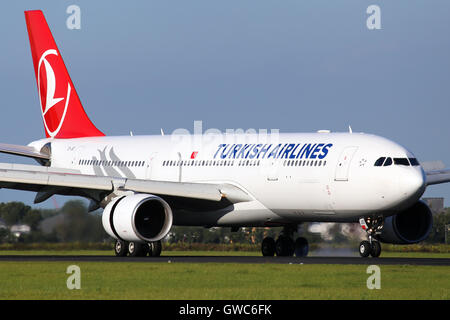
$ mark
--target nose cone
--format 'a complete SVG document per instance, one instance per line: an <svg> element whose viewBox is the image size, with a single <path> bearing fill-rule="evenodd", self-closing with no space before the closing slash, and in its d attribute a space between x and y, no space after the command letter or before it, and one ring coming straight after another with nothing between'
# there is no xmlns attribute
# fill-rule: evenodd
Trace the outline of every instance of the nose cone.
<svg viewBox="0 0 450 320"><path fill-rule="evenodd" d="M403 172L400 176L399 182L401 191L404 198L411 200L413 202L417 202L423 194L425 190L425 186L426 180L425 174L421 167L416 168L409 168Z"/></svg>

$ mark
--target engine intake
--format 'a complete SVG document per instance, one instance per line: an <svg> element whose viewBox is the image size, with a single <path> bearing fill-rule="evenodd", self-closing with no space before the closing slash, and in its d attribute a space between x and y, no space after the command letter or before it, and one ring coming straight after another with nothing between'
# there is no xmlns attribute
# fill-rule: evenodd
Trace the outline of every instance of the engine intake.
<svg viewBox="0 0 450 320"><path fill-rule="evenodd" d="M433 222L432 212L426 203L422 201L419 201L411 207L395 215L389 217L385 219L383 228L379 238L382 242L397 244L412 244L420 242L427 238L432 228Z"/></svg>
<svg viewBox="0 0 450 320"><path fill-rule="evenodd" d="M127 241L142 242L147 242L158 241L165 237L170 230L173 220L172 211L169 205L164 200L157 196L146 194L135 194L118 198L108 204L103 211L102 220L103 226L106 232L115 239Z"/></svg>

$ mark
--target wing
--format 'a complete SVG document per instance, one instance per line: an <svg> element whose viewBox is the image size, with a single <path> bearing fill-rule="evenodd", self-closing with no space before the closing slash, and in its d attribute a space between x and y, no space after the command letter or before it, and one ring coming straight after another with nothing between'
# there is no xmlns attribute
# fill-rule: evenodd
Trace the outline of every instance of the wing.
<svg viewBox="0 0 450 320"><path fill-rule="evenodd" d="M443 183L450 182L450 169L445 169L445 164L440 160L435 160L437 161L432 161L422 162L420 163L426 175L426 186L431 185Z"/></svg>
<svg viewBox="0 0 450 320"><path fill-rule="evenodd" d="M426 186L430 185L439 184L443 183L450 182L450 169L445 169L443 170L436 170L426 171Z"/></svg>
<svg viewBox="0 0 450 320"><path fill-rule="evenodd" d="M99 202L107 196L117 190L154 194L166 199L176 206L188 205L192 207L202 203L215 208L223 207L235 203L254 200L251 196L240 188L230 184L220 184L185 182L173 182L122 178L88 175L81 174L76 170L30 165L0 163L0 188L33 191L37 192L35 203L42 202L55 194L83 196Z"/></svg>

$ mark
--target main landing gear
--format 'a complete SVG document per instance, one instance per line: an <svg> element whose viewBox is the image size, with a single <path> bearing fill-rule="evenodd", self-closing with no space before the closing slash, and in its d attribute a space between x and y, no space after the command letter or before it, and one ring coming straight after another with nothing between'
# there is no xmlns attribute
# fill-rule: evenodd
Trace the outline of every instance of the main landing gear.
<svg viewBox="0 0 450 320"><path fill-rule="evenodd" d="M362 229L366 231L368 235L368 240L362 241L359 246L359 252L361 257L367 257L370 255L375 258L380 256L381 252L381 243L377 240L377 236L381 231L383 227L383 217L375 217L377 218L370 217L365 218L361 218L359 221Z"/></svg>
<svg viewBox="0 0 450 320"><path fill-rule="evenodd" d="M116 256L121 257L127 256L134 257L143 257L147 256L154 257L159 257L161 253L162 248L161 241L157 241L148 243L128 242L120 240L116 240L114 250Z"/></svg>
<svg viewBox="0 0 450 320"><path fill-rule="evenodd" d="M303 237L298 237L295 241L293 240L294 228L290 227L284 227L283 230L279 236L276 241L271 237L267 237L263 239L261 247L262 255L265 256L274 256L275 254L278 256L291 256L304 257L308 255L309 247L307 239Z"/></svg>

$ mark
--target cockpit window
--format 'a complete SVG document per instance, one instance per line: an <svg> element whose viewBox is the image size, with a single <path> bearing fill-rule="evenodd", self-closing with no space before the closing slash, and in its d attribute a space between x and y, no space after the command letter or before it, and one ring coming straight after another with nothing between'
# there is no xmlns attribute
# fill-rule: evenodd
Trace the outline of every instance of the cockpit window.
<svg viewBox="0 0 450 320"><path fill-rule="evenodd" d="M409 166L410 164L407 158L394 158L394 164L396 165L400 165Z"/></svg>
<svg viewBox="0 0 450 320"><path fill-rule="evenodd" d="M415 158L393 158L393 159L389 157L380 157L375 161L374 166L389 166L393 164L397 165L410 166L418 166L420 165L417 159Z"/></svg>
<svg viewBox="0 0 450 320"><path fill-rule="evenodd" d="M382 166L384 161L385 161L386 158L384 157L379 157L381 158L377 159L374 165L375 166Z"/></svg>
<svg viewBox="0 0 450 320"><path fill-rule="evenodd" d="M415 158L409 158L409 160L411 164L411 166L418 166L420 165L417 159Z"/></svg>
<svg viewBox="0 0 450 320"><path fill-rule="evenodd" d="M388 157L388 158L385 157L381 157L377 159L374 165L375 166L389 166L393 164L392 158Z"/></svg>
<svg viewBox="0 0 450 320"><path fill-rule="evenodd" d="M388 166L392 165L392 158L388 157L390 158L387 158L383 165L384 166Z"/></svg>

